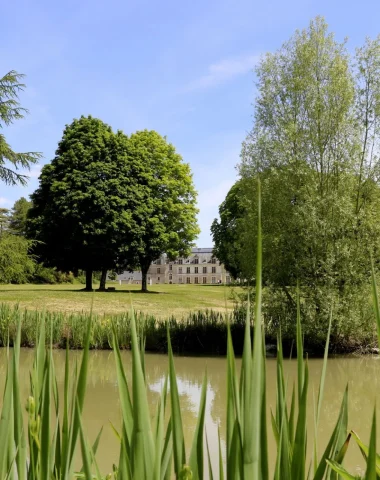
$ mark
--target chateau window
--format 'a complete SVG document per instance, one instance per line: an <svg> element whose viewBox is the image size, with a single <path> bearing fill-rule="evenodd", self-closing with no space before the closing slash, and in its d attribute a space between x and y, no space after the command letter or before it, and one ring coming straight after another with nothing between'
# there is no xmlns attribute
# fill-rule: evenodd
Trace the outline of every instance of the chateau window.
<svg viewBox="0 0 380 480"><path fill-rule="evenodd" d="M212 257L211 262L212 264L216 264L216 258L214 257Z"/></svg>
<svg viewBox="0 0 380 480"><path fill-rule="evenodd" d="M158 268L157 269L157 274L160 274L160 270L162 269Z"/></svg>
<svg viewBox="0 0 380 480"><path fill-rule="evenodd" d="M207 273L207 267L203 267L203 273Z"/></svg>
<svg viewBox="0 0 380 480"><path fill-rule="evenodd" d="M183 283L183 278L181 277L179 277L179 283Z"/></svg>
<svg viewBox="0 0 380 480"><path fill-rule="evenodd" d="M216 273L216 267L212 267L212 273Z"/></svg>
<svg viewBox="0 0 380 480"><path fill-rule="evenodd" d="M186 283L189 284L191 283L191 281L190 277L187 277L186 279Z"/></svg>
<svg viewBox="0 0 380 480"><path fill-rule="evenodd" d="M179 274L182 274L182 267L179 267L178 272L179 270Z"/></svg>
<svg viewBox="0 0 380 480"><path fill-rule="evenodd" d="M173 267L173 265L171 264L169 264L169 271L172 271Z"/></svg>
<svg viewBox="0 0 380 480"><path fill-rule="evenodd" d="M187 267L186 269L186 273L188 273L189 275L190 271L190 267Z"/></svg>
<svg viewBox="0 0 380 480"><path fill-rule="evenodd" d="M198 274L198 267L195 267L195 272L194 273Z"/></svg>
<svg viewBox="0 0 380 480"><path fill-rule="evenodd" d="M212 277L212 284L215 284L216 282L216 277Z"/></svg>
<svg viewBox="0 0 380 480"><path fill-rule="evenodd" d="M157 282L160 282L160 277L158 277L157 280Z"/></svg>
<svg viewBox="0 0 380 480"><path fill-rule="evenodd" d="M206 284L207 282L207 277L203 277L203 284Z"/></svg>
<svg viewBox="0 0 380 480"><path fill-rule="evenodd" d="M169 278L170 282L172 279L172 275L170 273Z"/></svg>
<svg viewBox="0 0 380 480"><path fill-rule="evenodd" d="M199 259L197 258L194 259L194 264L199 264Z"/></svg>
<svg viewBox="0 0 380 480"><path fill-rule="evenodd" d="M195 277L195 282L193 283L198 284L199 282L199 281L198 277Z"/></svg>
<svg viewBox="0 0 380 480"><path fill-rule="evenodd" d="M183 259L179 259L178 262L178 264L182 265L183 263Z"/></svg>

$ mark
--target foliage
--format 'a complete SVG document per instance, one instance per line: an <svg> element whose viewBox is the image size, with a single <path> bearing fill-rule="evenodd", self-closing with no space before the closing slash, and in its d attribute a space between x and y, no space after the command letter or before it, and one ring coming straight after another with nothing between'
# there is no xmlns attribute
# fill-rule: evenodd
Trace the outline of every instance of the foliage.
<svg viewBox="0 0 380 480"><path fill-rule="evenodd" d="M196 224L195 194L188 165L183 163L173 146L155 132L138 132L128 139L121 131L114 134L110 128L99 120L91 117L82 117L66 127L53 162L43 167L40 179L40 186L32 196L33 207L29 211L28 237L41 241L36 252L47 265L66 271L85 270L87 275L86 288L92 290L92 271L102 271L104 279L107 270L121 270L143 264L146 271L152 261L165 251L170 257L187 251L198 232Z"/></svg>
<svg viewBox="0 0 380 480"><path fill-rule="evenodd" d="M41 284L53 284L70 283L74 283L75 277L71 272L68 273L59 271L55 268L49 267L45 267L42 263L37 263L33 275L30 279L30 283Z"/></svg>
<svg viewBox="0 0 380 480"><path fill-rule="evenodd" d="M28 212L32 205L32 202L23 197L19 198L14 204L10 213L9 224L9 228L11 232L16 235L20 235L25 236L26 234L26 228L27 218Z"/></svg>
<svg viewBox="0 0 380 480"><path fill-rule="evenodd" d="M193 312L178 318L171 316L163 319L141 312L135 314L137 320L144 335L146 350L152 352L167 352L167 327L169 328L173 349L177 354L197 354L226 355L227 330L226 318L228 318L235 350L241 355L243 344L244 321L245 317L243 312L237 310L228 316L211 310ZM73 313L55 312L21 309L18 305L12 306L3 302L0 306L0 347L6 346L9 338L10 345L14 344L18 320L22 321L21 336L21 347L32 347L35 343L35 333L44 318L47 330L51 324L53 334L51 341L56 347L80 349L84 348L84 341L90 314L86 313ZM91 314L90 349L110 349L112 345L112 326L114 326L120 348L131 349L131 315L127 312L122 314L108 315L99 315Z"/></svg>
<svg viewBox="0 0 380 480"><path fill-rule="evenodd" d="M0 79L0 130L16 121L23 118L27 110L21 107L18 98L20 92L24 90L25 84L21 83L24 76L14 71L10 71ZM18 153L14 152L6 140L4 135L0 133L0 179L7 184L14 185L20 184L25 185L28 177L18 171L20 169L29 169L31 164L36 163L42 154L29 152L23 153Z"/></svg>
<svg viewBox="0 0 380 480"><path fill-rule="evenodd" d="M117 277L117 272L113 271L112 271L108 273L108 278L112 281L116 281Z"/></svg>
<svg viewBox="0 0 380 480"><path fill-rule="evenodd" d="M34 363L30 374L31 392L27 404L28 417L27 436L23 427L18 370L22 323L18 318L15 347L12 357L8 362L0 425L1 452L0 457L0 478L27 480L84 478L109 479L169 479L174 471L176 479L206 479L204 467L208 467L208 478L249 479L267 480L269 476L268 436L271 429L276 445L276 457L273 466L275 480L303 480L310 478L317 480L336 478L335 472L345 478L353 478L342 465L351 438L354 437L366 460L367 468L364 479L369 480L376 477L378 458L376 454L376 419L375 415L368 448L355 434L347 432L348 416L348 392L344 394L339 414L331 435L320 453L317 432L322 405L327 366L331 321L328 328L323 367L314 412L315 435L310 435L307 425L309 401L308 363L304 358L300 310L298 305L296 342L297 354L297 386L289 389L285 377L280 336L278 341L277 376L277 401L268 421L266 395L266 374L261 309L261 230L259 225L256 279L256 299L253 346L251 340L251 319L249 309L246 316L243 358L238 376L229 326L227 344L227 425L225 458L226 472L223 461L220 435L217 472L212 467L205 424L205 409L207 398L207 373L204 378L197 421L190 454L186 454L175 366L169 335L168 374L163 386L154 417L151 422L145 371L143 326L131 313L132 381L130 385L120 354L116 326L111 327L122 416L121 427L113 429L120 443L119 462L106 477L101 475L95 458L101 435L101 430L93 446L88 445L82 425L82 415L85 397L91 328L91 318L86 327L85 346L80 367L70 373L68 358L66 354L64 393L58 391L50 340L50 349L46 351L45 317L41 319ZM80 472L74 472L74 454L78 441L81 446L81 458L83 466ZM380 333L380 312L376 289L374 284L375 310ZM313 451L311 459L307 452L308 433L313 440Z"/></svg>
<svg viewBox="0 0 380 480"><path fill-rule="evenodd" d="M242 266L242 277L254 283L255 248L257 237L257 177L262 181L262 198L264 251L263 278L269 297L280 298L279 302L268 302L263 309L268 322L278 317L280 309L290 313L282 318L284 331L289 318L293 319L296 304L295 289L298 281L302 297L308 306L305 320L308 329L319 324L321 334L326 329L330 300L334 298L335 323L332 331L338 331L343 323L360 326L368 323L368 315L361 311L369 295L370 253L374 256L376 271L380 254L380 194L379 179L380 49L380 38L370 40L351 58L344 44L336 41L322 18L316 17L306 30L299 31L275 53L265 55L256 69L258 94L256 100L253 128L243 145L240 168L243 190L239 197L245 214L241 222L234 214L232 228L223 233L225 240L229 234L237 238L235 250ZM364 296L357 304L359 293Z"/></svg>
<svg viewBox="0 0 380 480"><path fill-rule="evenodd" d="M241 221L245 219L246 211L246 207L244 197L244 180L241 179L232 186L223 202L219 208L219 213L220 221L214 220L211 227L211 231L213 238L214 246L213 253L225 267L234 279L241 278L243 271L240 236L242 228Z"/></svg>
<svg viewBox="0 0 380 480"><path fill-rule="evenodd" d="M183 162L181 157L176 151L173 145L169 143L155 131L144 130L131 135L127 144L127 157L134 170L134 180L138 185L139 197L132 212L135 227L133 244L125 257L121 257L120 263L126 269L131 270L139 264L143 276L142 287L143 291L147 290L147 272L151 262L157 259L165 252L170 259L187 254L199 232L196 219L196 194L189 165Z"/></svg>
<svg viewBox="0 0 380 480"><path fill-rule="evenodd" d="M27 254L31 245L29 241L24 238L13 235L4 232L0 237L0 283L27 283L35 269L35 261Z"/></svg>
<svg viewBox="0 0 380 480"><path fill-rule="evenodd" d="M9 229L9 223L10 219L9 214L9 209L4 208L0 208L0 235Z"/></svg>
<svg viewBox="0 0 380 480"><path fill-rule="evenodd" d="M82 117L66 127L52 163L43 166L39 187L32 196L33 205L29 213L28 235L42 242L36 250L41 260L49 266L53 266L63 271L71 271L86 270L89 275L87 288L92 290L92 271L115 268L119 248L125 248L130 242L130 232L133 228L130 210L137 200L137 195L133 170L127 161L125 151L126 137L121 133L114 134L109 126L90 116Z"/></svg>

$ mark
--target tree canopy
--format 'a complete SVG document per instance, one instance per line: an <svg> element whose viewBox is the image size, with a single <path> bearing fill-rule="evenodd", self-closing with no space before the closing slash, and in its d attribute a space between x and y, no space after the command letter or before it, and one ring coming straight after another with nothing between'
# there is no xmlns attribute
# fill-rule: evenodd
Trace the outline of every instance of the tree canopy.
<svg viewBox="0 0 380 480"><path fill-rule="evenodd" d="M44 263L64 271L86 270L87 279L86 288L92 290L92 272L96 270L104 273L108 270L132 269L140 265L145 277L151 261L156 259L165 251L170 257L187 250L198 231L196 223L195 194L188 165L183 163L173 146L155 132L138 132L129 138L121 132L114 133L111 128L100 120L90 117L82 117L66 127L54 159L42 169L39 187L31 197L33 205L29 212L28 236L39 241L35 251Z"/></svg>
<svg viewBox="0 0 380 480"><path fill-rule="evenodd" d="M67 271L87 270L87 289L92 289L92 271L97 270L110 269L115 267L121 238L126 246L129 241L129 233L133 228L130 211L136 197L136 193L131 166L126 160L125 151L126 137L120 133L114 134L111 128L100 120L89 116L75 120L65 128L54 159L42 169L39 188L31 196L33 205L29 213L28 235L41 242L36 251L45 264Z"/></svg>
<svg viewBox="0 0 380 480"><path fill-rule="evenodd" d="M10 213L9 209L5 208L0 208L0 235L7 231L9 228L10 217Z"/></svg>
<svg viewBox="0 0 380 480"><path fill-rule="evenodd" d="M379 123L380 107L380 39L370 40L351 57L344 44L337 42L322 18L316 17L305 30L296 32L277 52L264 55L256 70L257 86L253 128L243 144L240 167L244 187L242 197L245 207L245 219L239 223L240 252L245 278L254 277L256 231L257 179L262 185L263 257L263 279L268 287L283 292L282 305L287 301L295 308L295 286L299 283L301 291L307 298L311 318L327 321L333 297L336 304L335 318L345 318L347 324L354 313L358 313L364 302L355 297L355 305L348 303L351 293L366 285L370 277L370 254L374 256L376 263L380 253ZM236 237L236 226L228 231ZM268 308L275 304L273 296Z"/></svg>
<svg viewBox="0 0 380 480"><path fill-rule="evenodd" d="M155 131L144 130L131 135L127 143L127 155L129 163L135 167L135 175L134 179L138 186L136 206L131 210L132 218L136 227L133 241L130 245L130 250L126 252L125 263L132 268L137 262L142 272L142 291L147 290L146 275L151 263L165 253L172 259L176 257L188 254L199 231L197 223L196 194L189 165L183 162L181 157L176 151L173 145Z"/></svg>
<svg viewBox="0 0 380 480"><path fill-rule="evenodd" d="M0 79L0 130L11 124L18 119L22 119L27 112L25 108L21 107L19 101L19 93L26 87L22 82L24 75L18 73L14 71L10 71ZM19 172L20 169L29 169L31 164L36 163L41 156L40 153L27 152L23 153L16 153L7 142L4 134L0 133L0 179L7 184L13 185L20 184L24 185L27 180L27 176Z"/></svg>
<svg viewBox="0 0 380 480"><path fill-rule="evenodd" d="M9 228L12 233L17 235L26 236L26 228L27 218L28 212L32 205L32 202L23 197L22 197L16 201L13 206L10 213L9 220Z"/></svg>
<svg viewBox="0 0 380 480"><path fill-rule="evenodd" d="M232 186L223 202L219 208L219 214L220 220L215 219L212 224L211 228L214 244L213 254L222 262L229 273L236 279L244 276L244 268L241 256L241 237L242 227L241 222L245 220L246 212L244 180L242 178Z"/></svg>
<svg viewBox="0 0 380 480"><path fill-rule="evenodd" d="M27 283L31 277L35 269L35 263L32 257L28 253L30 246L30 242L24 238L7 233L0 235L0 283Z"/></svg>

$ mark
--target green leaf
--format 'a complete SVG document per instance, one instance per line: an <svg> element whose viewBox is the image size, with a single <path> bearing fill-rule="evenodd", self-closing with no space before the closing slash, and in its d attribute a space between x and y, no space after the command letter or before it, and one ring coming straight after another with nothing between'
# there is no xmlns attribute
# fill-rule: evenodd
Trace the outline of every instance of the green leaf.
<svg viewBox="0 0 380 480"><path fill-rule="evenodd" d="M343 479L346 480L357 480L358 478L348 473L341 465L336 462L332 460L327 460L327 463L331 468L334 471Z"/></svg>
<svg viewBox="0 0 380 480"><path fill-rule="evenodd" d="M170 337L168 328L167 336L168 338L169 372L171 405L171 418L173 438L174 468L178 478L183 467L186 463L186 457L182 423L181 412L179 401L179 397L177 384L174 363L172 350Z"/></svg>
<svg viewBox="0 0 380 480"><path fill-rule="evenodd" d="M132 309L131 316L131 333L132 355L132 370L133 392L133 428L131 445L132 459L131 463L133 476L137 478L143 478L146 476L151 475L154 470L155 451L150 421L150 415L144 375L141 362L139 344L136 331L135 317Z"/></svg>
<svg viewBox="0 0 380 480"><path fill-rule="evenodd" d="M377 471L377 467L376 462L377 458L376 451L376 409L374 409L372 425L371 430L370 440L368 452L367 467L365 477L366 480L378 480Z"/></svg>
<svg viewBox="0 0 380 480"><path fill-rule="evenodd" d="M205 417L205 413L207 390L207 374L205 373L203 381L200 402L199 410L198 414L196 427L193 438L193 442L190 454L189 461L189 465L192 471L193 475L193 480L203 480L203 462L204 464L203 453L204 449L203 447L204 427Z"/></svg>

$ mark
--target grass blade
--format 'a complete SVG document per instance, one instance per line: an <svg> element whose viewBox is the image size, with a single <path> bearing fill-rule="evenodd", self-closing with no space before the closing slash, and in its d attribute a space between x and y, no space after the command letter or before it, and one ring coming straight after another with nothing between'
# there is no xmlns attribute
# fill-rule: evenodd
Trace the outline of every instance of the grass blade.
<svg viewBox="0 0 380 480"><path fill-rule="evenodd" d="M145 475L151 475L154 469L155 452L150 420L150 415L145 380L140 354L139 344L137 336L135 318L133 310L131 312L131 329L132 351L132 370L133 392L133 427L131 447L132 459L131 465L134 478L145 478Z"/></svg>
<svg viewBox="0 0 380 480"><path fill-rule="evenodd" d="M182 468L186 463L186 457L182 422L177 383L170 337L168 329L168 343L169 365L170 393L172 414L171 418L173 438L174 467L176 476L179 477Z"/></svg>
<svg viewBox="0 0 380 480"><path fill-rule="evenodd" d="M197 423L193 439L193 442L190 454L189 461L189 465L192 471L193 475L193 480L203 480L203 465L204 461L203 456L203 443L204 431L205 413L207 390L207 374L205 373L203 382L202 387L200 403L198 415Z"/></svg>
<svg viewBox="0 0 380 480"><path fill-rule="evenodd" d="M370 439L368 454L366 474L365 475L365 480L377 480L378 478L377 474L376 457L377 457L376 452L376 409L374 409L372 425Z"/></svg>

